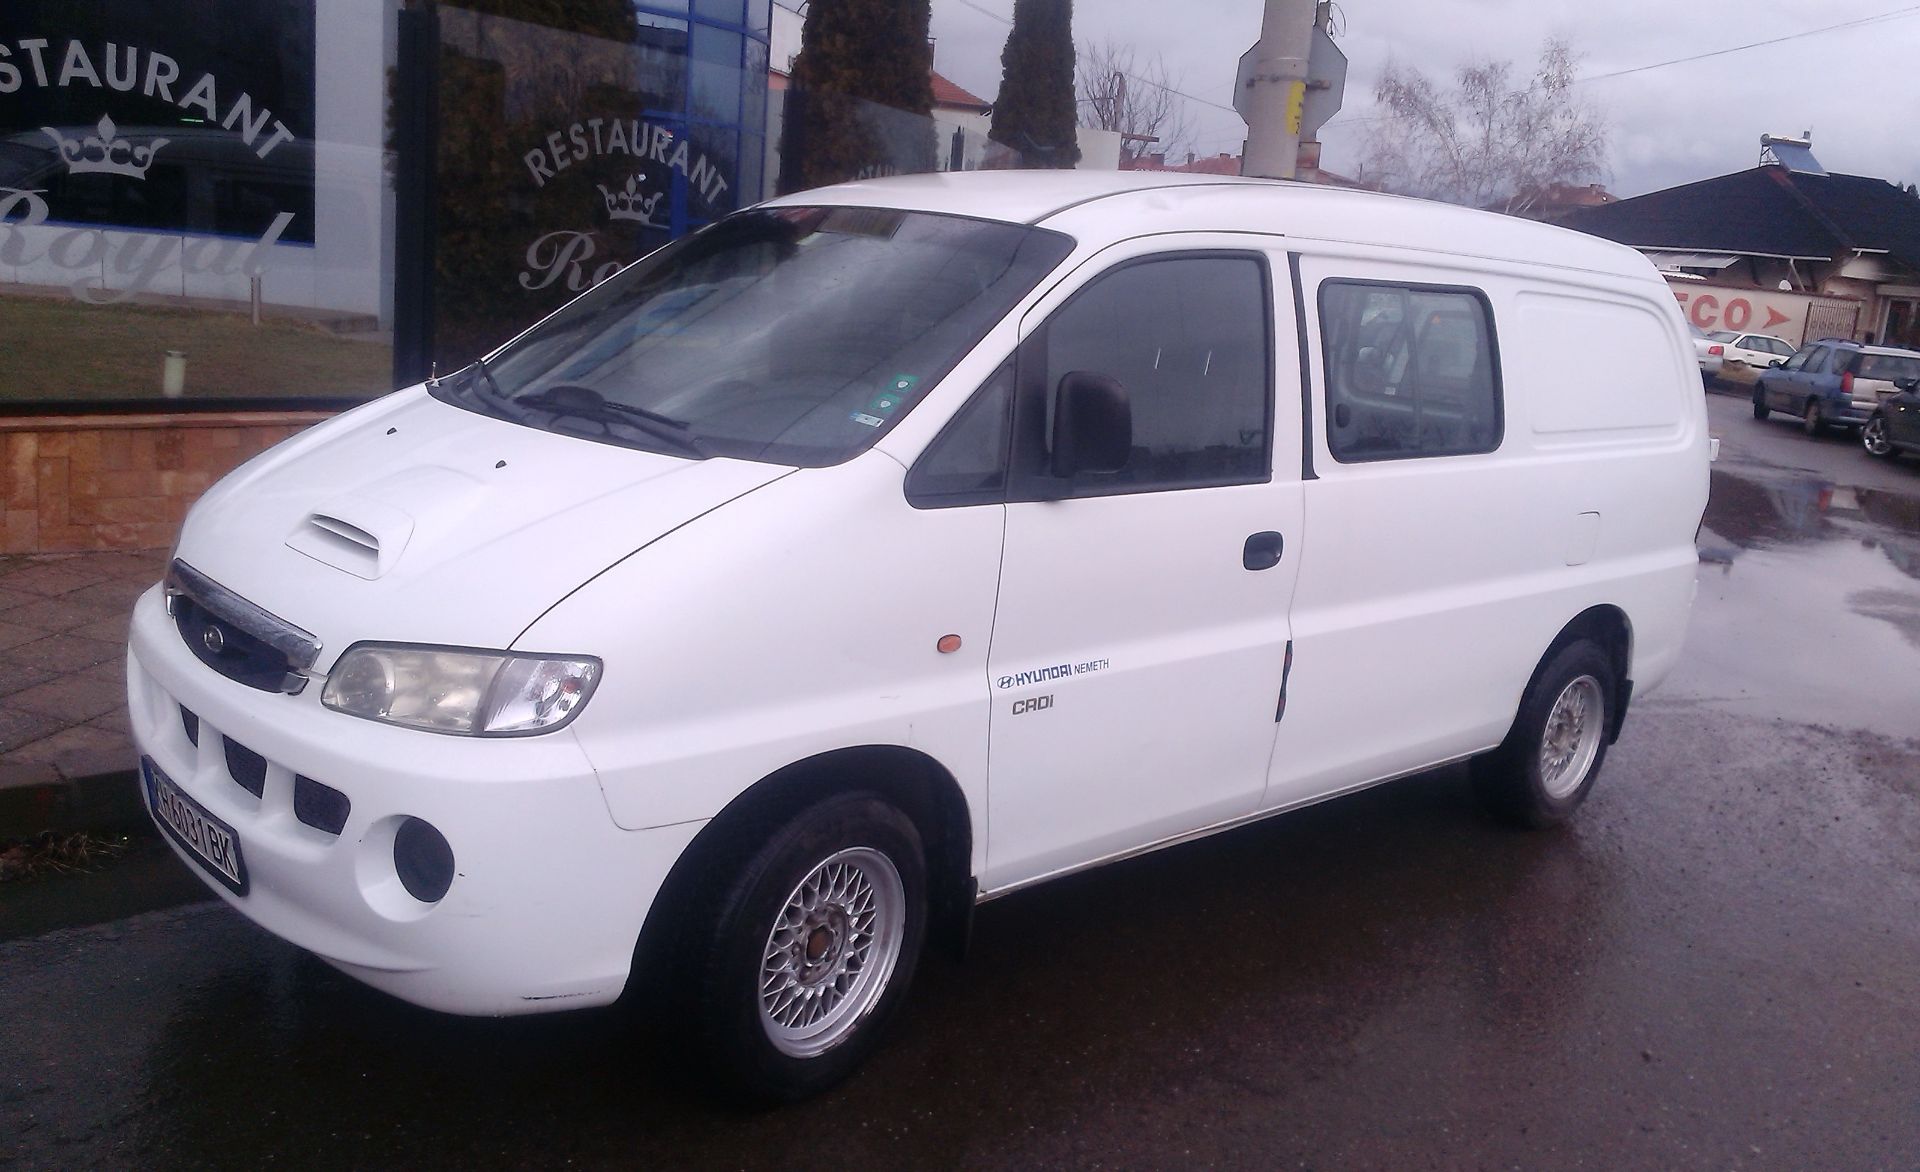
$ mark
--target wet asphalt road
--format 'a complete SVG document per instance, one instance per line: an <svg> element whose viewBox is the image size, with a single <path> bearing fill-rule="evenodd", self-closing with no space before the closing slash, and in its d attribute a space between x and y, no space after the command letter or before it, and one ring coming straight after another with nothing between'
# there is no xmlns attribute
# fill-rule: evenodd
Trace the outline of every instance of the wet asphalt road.
<svg viewBox="0 0 1920 1172"><path fill-rule="evenodd" d="M1689 660L1673 681L1635 706L1593 797L1571 827L1545 834L1506 833L1477 818L1460 770L1438 772L999 901L983 908L970 961L930 960L892 1043L855 1081L808 1107L755 1115L718 1110L683 1085L674 1055L616 1010L500 1022L442 1018L371 993L208 903L0 943L0 1162L27 1167L134 1165L846 1167L1210 1166L1344 1168L1917 1168L1920 1157L1920 459L1882 468L1838 438L1810 442L1782 423L1756 424L1738 399L1710 398L1721 436Z"/></svg>

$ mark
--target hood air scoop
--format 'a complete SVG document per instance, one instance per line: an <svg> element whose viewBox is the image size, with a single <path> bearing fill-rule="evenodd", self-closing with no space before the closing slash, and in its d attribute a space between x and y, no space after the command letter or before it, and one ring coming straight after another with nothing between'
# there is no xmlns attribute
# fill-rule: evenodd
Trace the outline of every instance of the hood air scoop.
<svg viewBox="0 0 1920 1172"><path fill-rule="evenodd" d="M388 571L404 550L413 530L413 520L397 509L366 500L336 501L308 515L287 539L287 546L318 561L366 580L376 580Z"/></svg>
<svg viewBox="0 0 1920 1172"><path fill-rule="evenodd" d="M485 494L480 481L455 469L428 465L400 471L357 488L345 495L322 503L305 517L287 538L285 545L322 563L370 581L389 573L414 537L417 526L442 535L457 530L463 517L479 506Z"/></svg>

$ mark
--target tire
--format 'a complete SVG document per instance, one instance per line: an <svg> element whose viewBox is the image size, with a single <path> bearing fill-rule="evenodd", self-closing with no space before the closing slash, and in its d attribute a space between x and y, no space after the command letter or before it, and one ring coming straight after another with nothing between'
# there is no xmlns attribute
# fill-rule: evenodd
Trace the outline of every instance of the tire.
<svg viewBox="0 0 1920 1172"><path fill-rule="evenodd" d="M1826 426L1821 417L1818 400L1809 398L1802 413L1802 428L1805 434L1810 437L1819 437L1825 432Z"/></svg>
<svg viewBox="0 0 1920 1172"><path fill-rule="evenodd" d="M926 858L916 826L899 810L869 793L836 796L804 810L782 826L730 877L691 967L691 1040L714 1085L724 1096L756 1104L795 1102L819 1093L851 1075L875 1048L887 1023L903 1001L919 959L927 923Z"/></svg>
<svg viewBox="0 0 1920 1172"><path fill-rule="evenodd" d="M1497 820L1526 828L1543 829L1564 822L1587 796L1604 761L1617 697L1616 676L1611 657L1596 643L1582 639L1559 648L1537 669L1522 698L1514 723L1502 745L1473 762L1472 771L1476 792L1484 809Z"/></svg>
<svg viewBox="0 0 1920 1172"><path fill-rule="evenodd" d="M1871 456L1885 460L1891 460L1897 456L1898 452L1887 434L1886 421L1883 415L1874 414L1862 429L1860 435L1863 448Z"/></svg>
<svg viewBox="0 0 1920 1172"><path fill-rule="evenodd" d="M1753 417L1757 420L1767 420L1771 413L1764 400L1764 389L1757 385L1752 395Z"/></svg>

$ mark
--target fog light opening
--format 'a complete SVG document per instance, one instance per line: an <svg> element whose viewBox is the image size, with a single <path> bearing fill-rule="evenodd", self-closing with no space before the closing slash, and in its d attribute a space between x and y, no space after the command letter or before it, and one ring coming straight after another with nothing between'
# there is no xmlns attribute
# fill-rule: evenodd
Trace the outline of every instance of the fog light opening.
<svg viewBox="0 0 1920 1172"><path fill-rule="evenodd" d="M450 845L441 833L430 824L418 818L408 817L401 824L394 838L394 866L401 883L410 896L423 903L437 903L447 894L454 876L454 858Z"/></svg>

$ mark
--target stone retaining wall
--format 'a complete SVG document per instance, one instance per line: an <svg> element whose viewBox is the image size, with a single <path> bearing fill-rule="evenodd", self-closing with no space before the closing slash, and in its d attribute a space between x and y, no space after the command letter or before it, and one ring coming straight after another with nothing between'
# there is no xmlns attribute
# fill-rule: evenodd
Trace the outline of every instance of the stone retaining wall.
<svg viewBox="0 0 1920 1172"><path fill-rule="evenodd" d="M326 417L330 413L289 411L0 418L0 443L5 444L0 500L0 554L165 548L172 544L188 506L217 479L250 457Z"/></svg>

